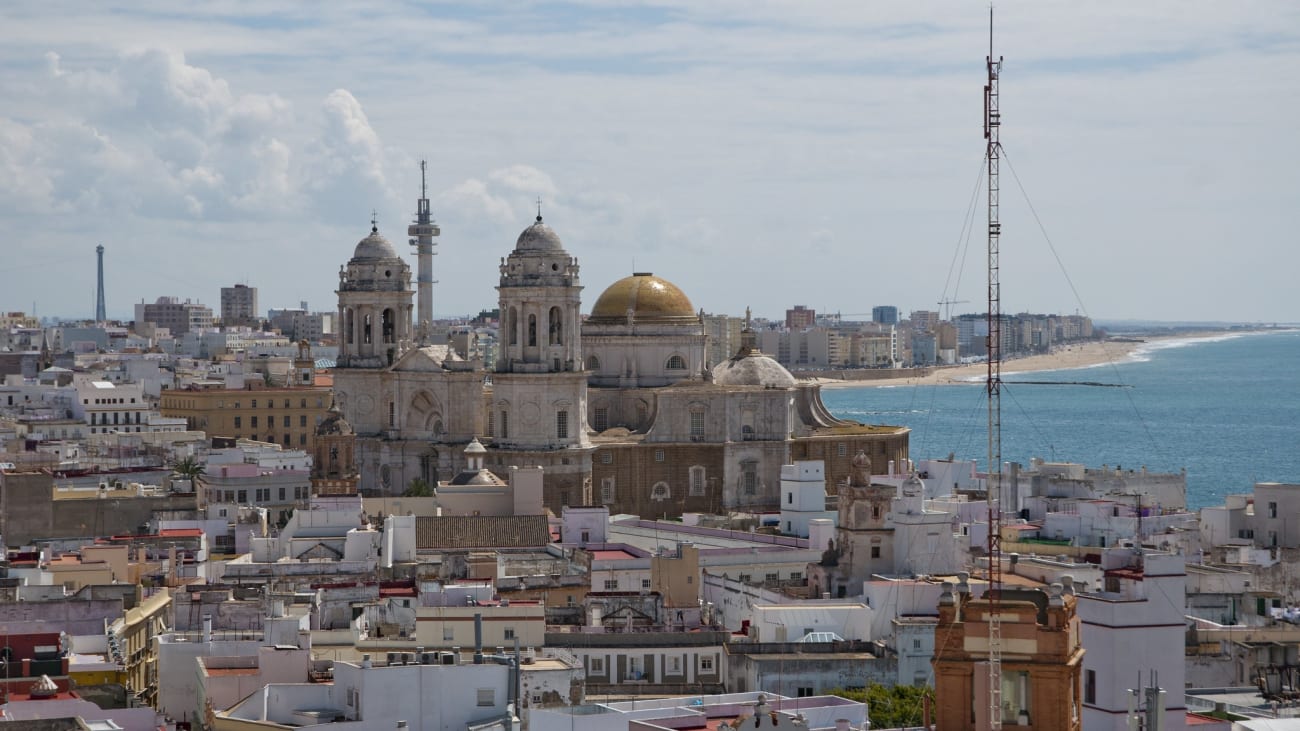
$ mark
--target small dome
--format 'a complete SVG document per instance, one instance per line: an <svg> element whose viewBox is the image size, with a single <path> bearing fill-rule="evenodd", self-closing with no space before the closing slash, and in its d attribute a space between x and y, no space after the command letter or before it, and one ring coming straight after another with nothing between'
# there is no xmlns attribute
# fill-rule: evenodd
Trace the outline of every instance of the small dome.
<svg viewBox="0 0 1300 731"><path fill-rule="evenodd" d="M355 249L353 259L394 259L400 258L390 242L377 231L377 227L372 226L371 234L359 241Z"/></svg>
<svg viewBox="0 0 1300 731"><path fill-rule="evenodd" d="M315 433L318 436L337 435L350 435L354 434L353 428L336 406L331 406L326 416L317 427Z"/></svg>
<svg viewBox="0 0 1300 731"><path fill-rule="evenodd" d="M737 356L716 365L712 371L714 384L741 386L761 386L771 388L787 388L796 386L796 379L787 369L774 359L759 353Z"/></svg>
<svg viewBox="0 0 1300 731"><path fill-rule="evenodd" d="M474 454L485 454L488 452L483 445L475 437L467 446L464 453L467 455Z"/></svg>
<svg viewBox="0 0 1300 731"><path fill-rule="evenodd" d="M599 324L625 324L630 310L635 323L673 323L698 322L699 318L690 300L680 288L666 280L647 272L637 273L617 281L604 290L593 306L588 322Z"/></svg>
<svg viewBox="0 0 1300 731"><path fill-rule="evenodd" d="M516 245L516 251L563 251L562 242L554 230L543 222L542 218L539 214L535 223L527 228L519 235Z"/></svg>

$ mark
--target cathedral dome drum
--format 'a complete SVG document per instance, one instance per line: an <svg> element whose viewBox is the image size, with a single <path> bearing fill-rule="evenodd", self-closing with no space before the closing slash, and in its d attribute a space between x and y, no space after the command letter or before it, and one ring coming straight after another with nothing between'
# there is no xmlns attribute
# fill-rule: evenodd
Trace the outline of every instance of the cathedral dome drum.
<svg viewBox="0 0 1300 731"><path fill-rule="evenodd" d="M660 323L699 323L699 317L687 295L674 284L651 273L635 273L611 284L599 297L593 306L588 322L594 324L628 324L629 314L635 324Z"/></svg>

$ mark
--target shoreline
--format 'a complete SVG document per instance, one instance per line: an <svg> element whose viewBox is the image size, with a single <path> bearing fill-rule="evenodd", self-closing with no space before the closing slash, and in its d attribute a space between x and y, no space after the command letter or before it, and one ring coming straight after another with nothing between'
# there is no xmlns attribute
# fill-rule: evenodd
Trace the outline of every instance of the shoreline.
<svg viewBox="0 0 1300 731"><path fill-rule="evenodd" d="M1123 336L1110 340L1077 342L1055 348L1049 353L1032 355L1003 361L1001 371L1003 375L1053 371L1085 369L1136 360L1140 353L1181 342L1227 338L1272 331L1251 330L1223 331L1210 330L1173 334L1163 334L1148 336ZM971 364L939 367L926 376L849 380L818 377L812 379L825 388L872 388L910 386L945 386L968 385L982 382L987 376L987 363L980 362Z"/></svg>

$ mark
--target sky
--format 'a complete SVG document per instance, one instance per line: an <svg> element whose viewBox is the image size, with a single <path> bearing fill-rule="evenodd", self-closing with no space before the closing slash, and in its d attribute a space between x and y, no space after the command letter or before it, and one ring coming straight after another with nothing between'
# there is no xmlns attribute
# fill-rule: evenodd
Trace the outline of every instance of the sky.
<svg viewBox="0 0 1300 731"><path fill-rule="evenodd" d="M988 41L988 4L976 2L698 0L533 2L74 2L21 0L0 4L0 310L69 317L94 315L96 244L104 245L108 315L130 319L133 303L172 295L219 307L219 288L241 282L258 288L260 306L334 310L338 271L377 216L379 229L415 264L404 233L420 192L419 160L427 159L429 195L442 232L435 261L435 317L471 314L496 305L497 264L541 209L581 266L585 311L607 285L635 271L650 271L678 285L705 312L780 318L793 304L850 316L893 304L905 314L954 299L953 313L985 310L982 97ZM1300 321L1294 282L1300 263L1300 4L1291 1L1008 1L996 4L996 53L1005 58L1002 74L1001 279L1003 312L1081 313L1100 319Z"/></svg>

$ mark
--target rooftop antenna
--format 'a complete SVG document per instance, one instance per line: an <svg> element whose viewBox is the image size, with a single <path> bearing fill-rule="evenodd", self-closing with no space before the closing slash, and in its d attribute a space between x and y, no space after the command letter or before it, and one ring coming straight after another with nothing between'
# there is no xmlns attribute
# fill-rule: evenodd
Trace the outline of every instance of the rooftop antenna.
<svg viewBox="0 0 1300 731"><path fill-rule="evenodd" d="M372 208L372 215L371 219L372 227L372 232L377 233L377 210Z"/></svg>
<svg viewBox="0 0 1300 731"><path fill-rule="evenodd" d="M440 229L431 216L430 202L427 197L427 161L421 160L420 164L421 178L421 196L417 202L416 218L408 228L409 244L416 247L417 261L417 309L416 340L422 344L428 344L432 334L432 286L438 282L433 277L433 256L437 255L434 249L436 243L434 239L440 235Z"/></svg>
<svg viewBox="0 0 1300 731"><path fill-rule="evenodd" d="M536 222L541 223L543 219L541 209L541 205L542 201L539 195L536 202L537 208L537 213Z"/></svg>
<svg viewBox="0 0 1300 731"><path fill-rule="evenodd" d="M1002 58L993 56L993 9L990 5L989 22L989 52L986 58L987 80L984 90L984 136L986 140L987 176L987 370L986 383L988 415L988 483L986 487L988 519L987 553L989 586L987 591L989 727L992 731L1001 730L1001 661L1002 657L1001 608L1002 574L1001 563L1001 505L1002 475L1000 394L1002 385L1000 371L1002 355L999 242L1000 237L999 198L1000 125L999 82Z"/></svg>

